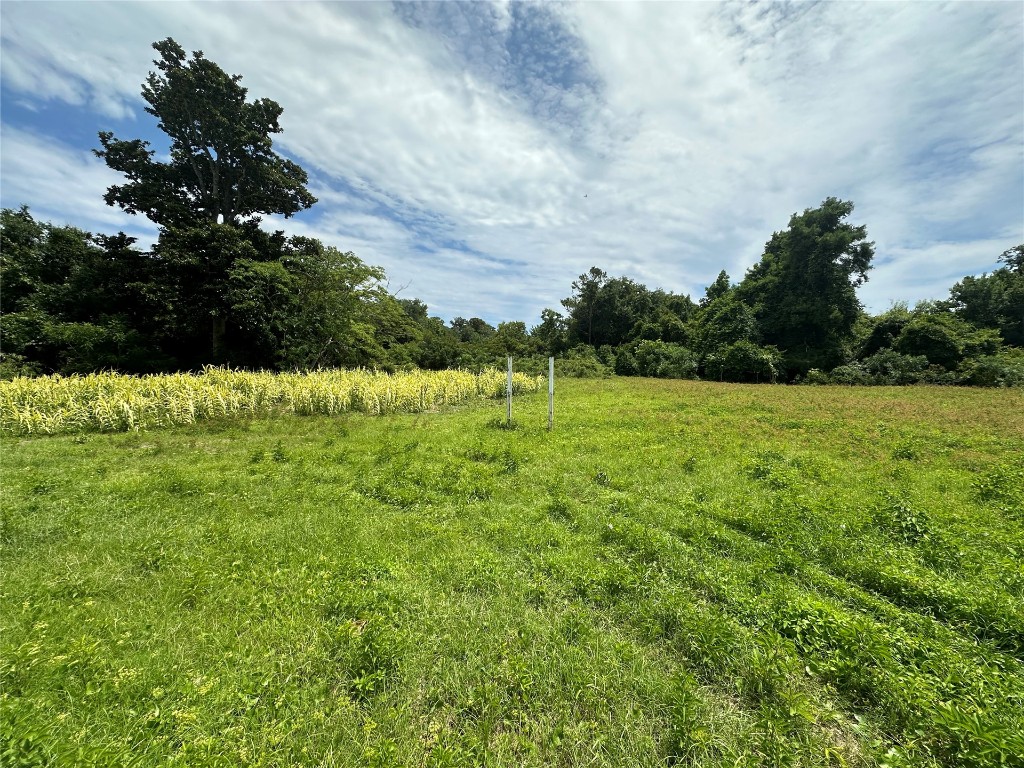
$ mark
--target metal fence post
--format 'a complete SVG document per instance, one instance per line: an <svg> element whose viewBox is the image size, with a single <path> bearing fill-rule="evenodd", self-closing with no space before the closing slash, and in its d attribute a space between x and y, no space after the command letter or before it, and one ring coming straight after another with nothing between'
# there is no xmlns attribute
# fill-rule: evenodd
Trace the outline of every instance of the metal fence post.
<svg viewBox="0 0 1024 768"><path fill-rule="evenodd" d="M508 425L511 425L512 419L512 397L513 381L512 360L512 356L507 356L507 421Z"/></svg>
<svg viewBox="0 0 1024 768"><path fill-rule="evenodd" d="M552 355L549 359L549 384L548 391L549 397L548 420L548 429L550 432L553 428L554 398L554 358Z"/></svg>

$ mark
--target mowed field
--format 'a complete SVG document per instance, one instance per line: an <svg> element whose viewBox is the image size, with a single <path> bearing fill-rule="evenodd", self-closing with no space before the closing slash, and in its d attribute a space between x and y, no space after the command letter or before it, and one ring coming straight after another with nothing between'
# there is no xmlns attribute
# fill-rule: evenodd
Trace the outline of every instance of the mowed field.
<svg viewBox="0 0 1024 768"><path fill-rule="evenodd" d="M513 429L504 426L504 401L487 400L415 414L227 418L137 432L3 437L0 533L0 765L369 766L1024 766L1024 392L1002 390L753 386L633 379L558 381L554 432L547 432L547 392L517 395Z"/></svg>

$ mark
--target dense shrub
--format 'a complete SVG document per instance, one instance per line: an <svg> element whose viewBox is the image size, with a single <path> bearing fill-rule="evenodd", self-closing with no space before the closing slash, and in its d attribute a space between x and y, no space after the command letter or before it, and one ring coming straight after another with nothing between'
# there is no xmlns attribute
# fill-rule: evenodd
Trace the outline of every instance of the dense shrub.
<svg viewBox="0 0 1024 768"><path fill-rule="evenodd" d="M774 382L782 369L782 356L779 350L773 346L761 347L749 341L742 340L720 348L706 360L705 372L709 377L734 382Z"/></svg>
<svg viewBox="0 0 1024 768"><path fill-rule="evenodd" d="M996 355L989 355L966 361L961 367L960 374L963 383L977 386L996 387L1017 387L1024 386L1024 349L1008 349Z"/></svg>
<svg viewBox="0 0 1024 768"><path fill-rule="evenodd" d="M940 366L949 372L955 370L965 358L994 354L1001 346L1001 338L996 331L989 329L978 329L952 314L934 313L918 315L905 325L892 347L897 352L911 356L925 356L930 364Z"/></svg>
<svg viewBox="0 0 1024 768"><path fill-rule="evenodd" d="M698 369L697 362L692 352L682 345L660 341L644 340L637 345L634 356L638 375L660 378L674 378L679 379L696 378Z"/></svg>
<svg viewBox="0 0 1024 768"><path fill-rule="evenodd" d="M835 367L828 376L831 383L842 385L868 385L872 383L871 376L862 364L856 362Z"/></svg>
<svg viewBox="0 0 1024 768"><path fill-rule="evenodd" d="M617 375L628 376L633 376L638 375L638 367L636 358L632 350L628 347L623 346L617 352L615 362L614 370Z"/></svg>
<svg viewBox="0 0 1024 768"><path fill-rule="evenodd" d="M928 360L924 355L914 356L901 354L890 349L883 349L862 361L864 369L871 374L873 382L877 384L896 385L903 385L916 383L920 381L928 364Z"/></svg>
<svg viewBox="0 0 1024 768"><path fill-rule="evenodd" d="M555 361L555 375L573 378L587 378L604 377L611 374L612 369L602 363L593 347L585 345L580 345L571 349Z"/></svg>
<svg viewBox="0 0 1024 768"><path fill-rule="evenodd" d="M817 368L811 368L803 379L802 383L809 385L826 385L832 383L831 379L829 374Z"/></svg>

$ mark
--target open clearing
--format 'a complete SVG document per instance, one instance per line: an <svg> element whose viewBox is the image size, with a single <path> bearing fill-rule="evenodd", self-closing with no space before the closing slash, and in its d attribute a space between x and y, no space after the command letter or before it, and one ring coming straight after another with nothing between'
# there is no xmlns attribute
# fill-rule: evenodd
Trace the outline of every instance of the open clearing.
<svg viewBox="0 0 1024 768"><path fill-rule="evenodd" d="M644 766L671 765L1023 765L1024 738L1024 393L944 388L818 388L614 379L559 382L554 433L546 432L547 393L517 396L515 429L503 428L504 402L490 401L425 414L298 416L216 421L135 433L4 439L0 539L0 765Z"/></svg>

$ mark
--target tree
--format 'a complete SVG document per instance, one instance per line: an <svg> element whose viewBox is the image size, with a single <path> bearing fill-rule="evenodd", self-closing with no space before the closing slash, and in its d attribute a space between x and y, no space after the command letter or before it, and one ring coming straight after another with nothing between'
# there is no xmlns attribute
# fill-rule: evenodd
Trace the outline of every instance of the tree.
<svg viewBox="0 0 1024 768"><path fill-rule="evenodd" d="M705 359L721 348L742 341L755 344L761 339L754 310L736 296L735 292L731 291L721 295L705 304L698 310L691 321L689 333L694 350L701 359Z"/></svg>
<svg viewBox="0 0 1024 768"><path fill-rule="evenodd" d="M692 352L682 345L658 340L643 340L637 344L635 350L630 352L636 375L659 378L674 378L683 379L696 377L699 368Z"/></svg>
<svg viewBox="0 0 1024 768"><path fill-rule="evenodd" d="M531 329L530 335L543 354L551 356L561 353L566 347L567 322L562 314L549 308L545 308L541 313L541 323Z"/></svg>
<svg viewBox="0 0 1024 768"><path fill-rule="evenodd" d="M131 214L142 213L162 227L189 227L203 222L230 224L258 220L260 214L278 213L288 217L317 202L306 188L307 174L299 165L273 152L271 135L283 131L279 123L282 107L268 98L246 102L247 90L240 85L240 75L229 75L197 50L188 61L184 49L171 38L152 44L161 57L153 62L160 72L151 72L142 87L147 112L159 120L159 128L170 137L170 162L156 161L147 141L118 139L108 130L98 134L102 149L93 151L112 169L125 174L129 182L109 187L104 197L108 205L117 205Z"/></svg>
<svg viewBox="0 0 1024 768"><path fill-rule="evenodd" d="M583 343L598 348L606 345L616 347L642 339L681 342L687 340L685 322L693 310L693 304L688 296L679 296L659 290L651 290L627 277L610 278L604 271L594 267L573 282L574 295L561 301L569 313L567 321L568 343L572 345Z"/></svg>
<svg viewBox="0 0 1024 768"><path fill-rule="evenodd" d="M716 299L725 295L733 288L728 273L723 269L718 275L715 281L706 288L705 297L701 299L700 305L705 306Z"/></svg>
<svg viewBox="0 0 1024 768"><path fill-rule="evenodd" d="M877 316L863 320L862 325L864 334L858 346L857 358L866 358L883 349L892 348L896 340L907 325L914 317L905 302L897 302L885 312Z"/></svg>
<svg viewBox="0 0 1024 768"><path fill-rule="evenodd" d="M295 287L290 293L291 308L287 333L282 342L283 367L306 368L341 366L368 366L393 368L392 350L419 337L415 325L394 297L385 291L383 270L366 264L350 252L342 252L315 239L296 236L289 239L281 260L288 273L293 276Z"/></svg>
<svg viewBox="0 0 1024 768"><path fill-rule="evenodd" d="M511 355L517 357L524 356L530 352L530 343L525 322L521 321L500 322L494 335L490 340L491 347L497 355Z"/></svg>
<svg viewBox="0 0 1024 768"><path fill-rule="evenodd" d="M594 317L597 300L601 289L609 279L607 273L595 266L591 268L588 272L581 275L572 283L573 295L560 303L569 311L568 327L570 343L582 343L593 344Z"/></svg>
<svg viewBox="0 0 1024 768"><path fill-rule="evenodd" d="M998 260L1006 265L1006 268L1019 275L1024 274L1024 243L1006 250L1002 253Z"/></svg>
<svg viewBox="0 0 1024 768"><path fill-rule="evenodd" d="M166 337L175 357L186 367L193 368L209 363L223 364L235 357L228 335L228 327L232 320L232 272L238 262L270 261L279 256L284 237L268 236L252 224L241 228L209 221L196 226L164 229L154 251L166 270L165 284L171 293L171 309L166 325Z"/></svg>
<svg viewBox="0 0 1024 768"><path fill-rule="evenodd" d="M735 382L748 382L775 381L781 361L781 355L775 347L762 347L745 340L741 340L719 348L706 362L706 371L709 376Z"/></svg>
<svg viewBox="0 0 1024 768"><path fill-rule="evenodd" d="M597 348L603 345L619 346L636 338L644 331L649 338L660 338L661 330L653 293L645 286L625 277L609 279L599 290L594 304L591 339L590 343Z"/></svg>
<svg viewBox="0 0 1024 768"><path fill-rule="evenodd" d="M949 371L955 370L965 359L993 354L999 349L1001 339L993 329L978 329L954 315L943 312L915 312L915 316L902 329L892 346L894 351L910 357L924 356L930 364L941 366Z"/></svg>
<svg viewBox="0 0 1024 768"><path fill-rule="evenodd" d="M159 261L133 247L134 239L120 233L114 236L98 236L70 227L36 222L24 206L18 211L4 209L0 214L0 283L3 287L2 313L0 317L3 368L12 372L84 372L108 367L133 372L149 372L167 364L153 336L161 317L162 266Z"/></svg>
<svg viewBox="0 0 1024 768"><path fill-rule="evenodd" d="M968 276L954 285L950 291L950 299L942 304L960 317L980 327L998 330L1008 346L1024 347L1024 244L1006 250L999 258L999 262L1007 265L981 277Z"/></svg>
<svg viewBox="0 0 1024 768"><path fill-rule="evenodd" d="M830 369L842 361L853 338L854 326L862 310L855 289L866 281L874 253L873 243L866 241L866 227L851 225L847 220L854 208L852 203L829 197L817 208L792 215L787 230L775 233L766 245L760 262L750 269L736 290L738 297L754 308L764 343L783 350L785 368L790 376L805 373L811 368Z"/></svg>
<svg viewBox="0 0 1024 768"><path fill-rule="evenodd" d="M460 317L455 317L450 324L452 329L458 336L461 342L468 344L484 341L492 337L496 332L495 328L482 319L475 317L467 319Z"/></svg>
<svg viewBox="0 0 1024 768"><path fill-rule="evenodd" d="M426 319L421 325L423 336L420 353L416 362L422 368L437 370L452 368L457 365L459 358L459 341L453 330L446 326L443 320L439 317L433 316Z"/></svg>

